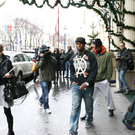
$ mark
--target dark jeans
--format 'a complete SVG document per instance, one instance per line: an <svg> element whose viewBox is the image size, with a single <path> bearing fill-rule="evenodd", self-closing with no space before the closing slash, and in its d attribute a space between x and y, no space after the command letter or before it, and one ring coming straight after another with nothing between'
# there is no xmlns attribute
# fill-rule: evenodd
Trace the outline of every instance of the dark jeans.
<svg viewBox="0 0 135 135"><path fill-rule="evenodd" d="M49 93L52 86L51 81L49 82L44 82L40 81L40 83L42 90L42 94L39 100L40 102L44 104L44 109L50 108L49 107Z"/></svg>

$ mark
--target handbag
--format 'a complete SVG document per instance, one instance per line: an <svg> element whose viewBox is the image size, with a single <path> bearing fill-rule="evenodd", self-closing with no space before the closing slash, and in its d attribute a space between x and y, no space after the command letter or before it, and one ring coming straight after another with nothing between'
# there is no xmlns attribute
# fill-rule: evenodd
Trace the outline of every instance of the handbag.
<svg viewBox="0 0 135 135"><path fill-rule="evenodd" d="M4 92L4 100L7 102L12 102L13 100L13 96L11 90L9 86L9 84L7 84L3 90Z"/></svg>
<svg viewBox="0 0 135 135"><path fill-rule="evenodd" d="M32 71L35 71L36 69L36 65L38 64L34 63L33 62Z"/></svg>
<svg viewBox="0 0 135 135"><path fill-rule="evenodd" d="M13 97L13 99L17 99L23 96L28 94L28 90L27 89L24 81L18 81L14 84L12 84L11 90Z"/></svg>
<svg viewBox="0 0 135 135"><path fill-rule="evenodd" d="M8 82L5 87L3 91L4 91L4 98L6 102L9 102L19 98L25 95L27 96L28 92L29 93L27 89L24 81L15 81L14 83Z"/></svg>
<svg viewBox="0 0 135 135"><path fill-rule="evenodd" d="M130 70L134 70L134 64L133 60L134 59L128 61L128 69Z"/></svg>

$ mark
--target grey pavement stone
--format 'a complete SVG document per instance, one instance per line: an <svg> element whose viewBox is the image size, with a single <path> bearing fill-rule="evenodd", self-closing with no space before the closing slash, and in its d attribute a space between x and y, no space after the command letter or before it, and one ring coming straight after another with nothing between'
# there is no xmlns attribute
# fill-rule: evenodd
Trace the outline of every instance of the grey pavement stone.
<svg viewBox="0 0 135 135"><path fill-rule="evenodd" d="M20 105L16 105L12 107L12 113L14 117L14 130L16 134L17 135L68 135L69 133L69 121L70 117L72 100L71 93L71 88L70 81L67 79L62 79L61 82L57 85L52 84L52 88L50 92L50 108L52 112L52 114L46 114L44 110L45 109L40 108L39 104L38 103L39 96L41 95L41 89L39 84L36 85L36 89L34 89L34 85L30 86L29 87L29 93L25 101ZM122 123L122 119L130 103L122 94L114 94L114 91L116 91L116 87L111 87L112 94L114 101L116 109L114 112L114 117L109 117L105 99L101 93L99 94L98 98L97 103L94 109L94 120L90 129L85 129L85 121L79 121L78 135L135 135L135 131L130 130L126 128L126 126ZM6 135L7 133L7 125L5 115L4 115L2 107L0 107L0 135ZM82 108L80 116L84 116L85 112L84 102L82 100ZM20 102L20 100L15 103L16 104Z"/></svg>

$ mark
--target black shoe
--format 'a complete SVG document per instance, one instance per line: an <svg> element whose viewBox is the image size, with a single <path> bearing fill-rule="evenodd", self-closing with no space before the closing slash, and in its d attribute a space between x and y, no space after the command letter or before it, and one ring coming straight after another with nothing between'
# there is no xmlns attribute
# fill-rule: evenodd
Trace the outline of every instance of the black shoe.
<svg viewBox="0 0 135 135"><path fill-rule="evenodd" d="M123 91L117 90L119 91L115 91L114 93L123 93Z"/></svg>
<svg viewBox="0 0 135 135"><path fill-rule="evenodd" d="M109 115L110 117L114 116L114 115L113 111L115 110L109 110Z"/></svg>
<svg viewBox="0 0 135 135"><path fill-rule="evenodd" d="M81 120L85 120L86 116L86 115L82 117L80 117Z"/></svg>
<svg viewBox="0 0 135 135"><path fill-rule="evenodd" d="M129 91L127 91L123 94L128 95L131 91L130 89Z"/></svg>
<svg viewBox="0 0 135 135"><path fill-rule="evenodd" d="M52 83L55 84L57 84L57 82Z"/></svg>
<svg viewBox="0 0 135 135"><path fill-rule="evenodd" d="M15 131L9 131L7 135L15 135L14 132Z"/></svg>

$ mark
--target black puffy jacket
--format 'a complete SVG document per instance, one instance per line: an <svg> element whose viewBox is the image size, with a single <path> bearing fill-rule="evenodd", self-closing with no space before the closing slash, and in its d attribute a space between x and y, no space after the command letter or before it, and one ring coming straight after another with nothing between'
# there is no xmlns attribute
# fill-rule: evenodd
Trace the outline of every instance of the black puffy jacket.
<svg viewBox="0 0 135 135"><path fill-rule="evenodd" d="M0 64L0 85L3 85L7 83L8 79L7 78L3 78L7 72L8 73L12 68L12 64L10 60L3 54L2 55L2 62Z"/></svg>

